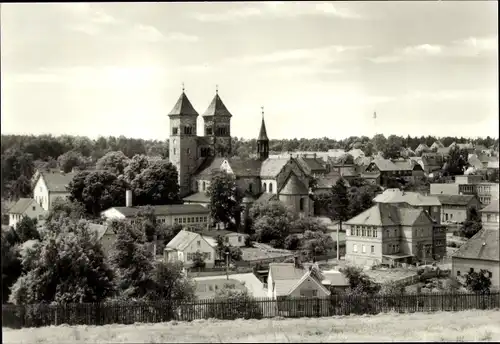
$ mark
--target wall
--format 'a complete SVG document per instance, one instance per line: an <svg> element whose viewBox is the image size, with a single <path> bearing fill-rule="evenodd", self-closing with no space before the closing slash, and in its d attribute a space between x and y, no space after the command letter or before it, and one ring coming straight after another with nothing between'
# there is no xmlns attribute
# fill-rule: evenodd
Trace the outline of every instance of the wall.
<svg viewBox="0 0 500 344"><path fill-rule="evenodd" d="M457 276L457 272L460 271L461 276L463 276L469 272L470 268L474 268L474 271L478 272L482 269L492 272L492 276L491 280L493 288L500 288L500 262L480 260L467 259L452 257L452 274L455 278Z"/></svg>
<svg viewBox="0 0 500 344"><path fill-rule="evenodd" d="M232 235L227 235L228 241L229 244L234 247L244 247L245 245L245 235L243 234L234 234Z"/></svg>
<svg viewBox="0 0 500 344"><path fill-rule="evenodd" d="M287 206L292 207L293 211L299 214L299 216L312 216L314 213L312 202L308 195L284 195L280 194L278 197L280 201L284 203ZM300 210L300 200L302 197L303 201L303 211Z"/></svg>
<svg viewBox="0 0 500 344"><path fill-rule="evenodd" d="M464 222L467 218L467 207L465 206L449 205L442 205L441 214L441 221L449 221Z"/></svg>
<svg viewBox="0 0 500 344"><path fill-rule="evenodd" d="M481 215L483 228L488 229L494 229L499 230L499 217L500 217L499 213L487 213L483 212Z"/></svg>
<svg viewBox="0 0 500 344"><path fill-rule="evenodd" d="M277 194L277 184L276 180L272 179L262 179L261 182L261 188L262 192L270 192L274 194ZM272 185L272 191L270 191L270 189L269 185Z"/></svg>
<svg viewBox="0 0 500 344"><path fill-rule="evenodd" d="M252 195L256 195L260 193L261 191L261 185L260 181L258 177L238 177L236 180L236 184L238 188L242 191L247 191L251 193Z"/></svg>
<svg viewBox="0 0 500 344"><path fill-rule="evenodd" d="M39 224L43 224L45 221L45 216L47 213L39 204L34 201L33 201L28 207L23 214L9 214L9 226L14 227L15 227L20 220L25 216L27 216L31 218L32 219L37 219L38 223Z"/></svg>
<svg viewBox="0 0 500 344"><path fill-rule="evenodd" d="M49 210L49 193L45 182L42 177L40 177L35 185L33 189L33 193L35 201L40 204L41 204L42 208L47 211Z"/></svg>
<svg viewBox="0 0 500 344"><path fill-rule="evenodd" d="M312 297L323 297L327 296L327 295L321 287L314 280L313 282L313 277L310 276L299 285L296 289L291 292L290 297L299 297L304 296L300 293L307 293L311 292L315 290L317 294L316 296L311 295L307 295L307 296Z"/></svg>
<svg viewBox="0 0 500 344"><path fill-rule="evenodd" d="M345 257L346 261L349 261L356 265L365 266L372 266L380 263L382 259L382 235L381 228L377 227L377 237L361 236L355 235L355 231L353 236L351 230L352 229L356 230L354 225L346 225L346 253ZM354 251L354 245L357 245L357 252ZM365 245L365 253L363 253L363 245ZM372 245L374 249L373 254L371 250Z"/></svg>
<svg viewBox="0 0 500 344"><path fill-rule="evenodd" d="M210 219L209 212L201 212L199 213L186 214L178 215L172 215L160 217L157 217L157 220L168 225L173 225L178 223L184 225L193 225L208 226Z"/></svg>
<svg viewBox="0 0 500 344"><path fill-rule="evenodd" d="M192 261L188 259L188 253L194 253L198 251L204 253L210 253L210 257L205 259L206 267L210 268L214 267L215 261L215 249L209 245L207 241L200 236L199 236L191 242L188 247L183 250L183 259L182 260L185 266L192 266ZM199 241L200 245L197 245Z"/></svg>
<svg viewBox="0 0 500 344"><path fill-rule="evenodd" d="M437 195L441 194L448 195L458 195L459 193L459 188L458 184L446 183L431 183L430 186L430 194L433 195Z"/></svg>
<svg viewBox="0 0 500 344"><path fill-rule="evenodd" d="M483 205L487 205L490 204L491 200L494 199L498 199L499 197L499 184L493 183L480 183L482 184L477 184L477 195L479 199Z"/></svg>

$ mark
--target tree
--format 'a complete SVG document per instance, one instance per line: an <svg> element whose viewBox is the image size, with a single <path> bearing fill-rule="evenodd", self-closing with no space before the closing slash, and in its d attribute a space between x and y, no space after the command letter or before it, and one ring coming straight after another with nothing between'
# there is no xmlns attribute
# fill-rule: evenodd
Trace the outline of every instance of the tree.
<svg viewBox="0 0 500 344"><path fill-rule="evenodd" d="M153 270L153 254L144 246L144 235L132 225L126 222L120 221L113 221L110 225L110 229L114 231L117 235L110 257L110 264L116 272L116 283L118 290L124 297L128 298L143 299L154 285L152 278Z"/></svg>
<svg viewBox="0 0 500 344"><path fill-rule="evenodd" d="M136 227L140 232L144 234L147 242L152 242L156 240L158 233L158 227L154 210L151 206L143 206L145 207L140 207L134 221L133 222Z"/></svg>
<svg viewBox="0 0 500 344"><path fill-rule="evenodd" d="M65 153L58 157L57 161L59 166L61 170L67 173L71 172L73 168L75 168L84 169L86 163L84 158L80 152L74 151L73 150Z"/></svg>
<svg viewBox="0 0 500 344"><path fill-rule="evenodd" d="M127 182L130 183L134 180L136 176L151 166L152 158L145 155L134 155L132 159L130 159L127 165L124 170L124 177Z"/></svg>
<svg viewBox="0 0 500 344"><path fill-rule="evenodd" d="M241 203L243 197L240 191L238 189L234 177L223 171L222 172L216 173L212 176L212 181L207 189L206 193L210 200L210 210L212 219L217 223L223 223L225 227L233 220L238 228L239 224L240 216L242 210Z"/></svg>
<svg viewBox="0 0 500 344"><path fill-rule="evenodd" d="M246 289L244 290L238 290L232 285L226 284L223 288L216 291L215 298L215 302L209 308L208 317L220 319L233 320L242 318L247 319L258 319L262 318L262 311L259 305Z"/></svg>
<svg viewBox="0 0 500 344"><path fill-rule="evenodd" d="M299 249L301 242L300 238L295 234L290 234L292 235L288 235L285 239L284 246L285 249L290 250L295 250Z"/></svg>
<svg viewBox="0 0 500 344"><path fill-rule="evenodd" d="M309 259L313 258L320 255L326 255L329 251L333 249L334 245L333 240L330 235L322 232L318 232L306 231L303 236L300 247L303 253L307 255Z"/></svg>
<svg viewBox="0 0 500 344"><path fill-rule="evenodd" d="M13 228L8 231L2 231L1 236L1 253L2 261L1 259L2 282L2 304L6 303L9 298L11 286L14 284L21 274L22 267L19 252L17 245L17 235L13 232Z"/></svg>
<svg viewBox="0 0 500 344"><path fill-rule="evenodd" d="M354 159L352 155L347 153L338 158L338 162L342 164L349 165L355 164L354 163Z"/></svg>
<svg viewBox="0 0 500 344"><path fill-rule="evenodd" d="M195 300L195 287L191 280L188 279L183 272L183 266L181 262L165 263L167 262L156 262L152 271L152 284L151 288L148 292L146 298L152 301L162 300L162 303L167 302L172 304L175 302L177 303L191 301ZM173 305L168 309L175 311Z"/></svg>
<svg viewBox="0 0 500 344"><path fill-rule="evenodd" d="M1 163L2 171L1 175L2 181L2 196L12 200L16 200L22 197L29 197L31 194L31 177L33 176L34 170L33 156L18 149L9 149L2 155Z"/></svg>
<svg viewBox="0 0 500 344"><path fill-rule="evenodd" d="M158 227L158 239L165 247L183 228L184 227L180 224L168 225L163 225L163 224Z"/></svg>
<svg viewBox="0 0 500 344"><path fill-rule="evenodd" d="M112 151L107 153L101 158L97 162L95 167L99 170L106 170L114 174L119 175L123 174L125 168L126 168L129 159L127 157L122 151Z"/></svg>
<svg viewBox="0 0 500 344"><path fill-rule="evenodd" d="M96 233L89 231L87 221L67 223L57 232L47 232L41 241L36 241L30 245L26 244L21 252L23 273L11 288L10 302L17 304L29 304L47 302L67 303L100 302L114 293L113 278L113 272L108 266Z"/></svg>
<svg viewBox="0 0 500 344"><path fill-rule="evenodd" d="M466 276L465 284L467 289L473 292L478 293L485 294L490 292L491 284L491 280L488 275L487 277L488 271L481 269L480 272L469 272Z"/></svg>
<svg viewBox="0 0 500 344"><path fill-rule="evenodd" d="M372 156L374 152L374 148L373 143L369 142L368 142L361 147L363 148L361 148L366 157L370 157Z"/></svg>
<svg viewBox="0 0 500 344"><path fill-rule="evenodd" d="M468 154L466 150L462 150L457 146L452 146L450 149L448 158L443 169L447 174L452 176L457 175L463 175L465 169L464 169L467 164L468 158Z"/></svg>
<svg viewBox="0 0 500 344"><path fill-rule="evenodd" d="M61 217L65 217L69 218L73 220L77 220L85 218L85 208L83 204L76 202L72 202L67 199L60 198L56 198L53 203L52 209L48 213L46 220L50 222L51 221L57 219Z"/></svg>
<svg viewBox="0 0 500 344"><path fill-rule="evenodd" d="M467 218L464 222L461 228L462 235L468 239L472 238L472 237L482 229L482 222L481 217L476 208L472 207L467 209Z"/></svg>
<svg viewBox="0 0 500 344"><path fill-rule="evenodd" d="M339 231L342 230L342 222L347 221L349 214L349 201L347 193L347 189L344 181L341 177L332 188L331 191L331 202L329 206L329 215L332 220L338 220L337 239L337 259L340 259L339 238Z"/></svg>
<svg viewBox="0 0 500 344"><path fill-rule="evenodd" d="M361 294L373 295L380 291L380 286L377 284L366 275L361 268L352 266L348 266L340 271L345 275L349 282L349 285L351 290Z"/></svg>
<svg viewBox="0 0 500 344"><path fill-rule="evenodd" d="M100 212L114 206L125 206L125 192L128 188L126 182L122 179L111 173L106 171L83 171L76 175L70 183L67 188L70 194L69 199L73 202L78 202L84 205L87 213L96 217L99 216Z"/></svg>
<svg viewBox="0 0 500 344"><path fill-rule="evenodd" d="M387 139L387 141L385 147L381 150L385 159L397 159L401 157L401 149L403 148L402 139L402 138L395 135L390 135Z"/></svg>
<svg viewBox="0 0 500 344"><path fill-rule="evenodd" d="M204 268L206 265L204 257L202 253L198 251L193 254L193 263L192 267L196 269L197 268Z"/></svg>
<svg viewBox="0 0 500 344"><path fill-rule="evenodd" d="M302 218L299 218L294 221L291 225L291 226L295 231L304 233L304 232L308 231L315 232L320 232L325 233L328 229L327 227L316 218L312 217L306 217Z"/></svg>
<svg viewBox="0 0 500 344"><path fill-rule="evenodd" d="M354 217L373 206L373 200L380 189L374 185L364 185L359 187L351 187L348 192L348 208L349 218Z"/></svg>
<svg viewBox="0 0 500 344"><path fill-rule="evenodd" d="M290 234L291 224L297 219L294 213L280 201L272 201L264 204L260 203L255 203L249 211L249 216L252 222L252 226L255 233L255 238L258 242L267 243L271 243L272 240L276 247L283 247L285 238Z"/></svg>
<svg viewBox="0 0 500 344"><path fill-rule="evenodd" d="M385 149L387 144L387 140L383 134L376 134L372 139L371 141L373 145L375 152L383 152Z"/></svg>
<svg viewBox="0 0 500 344"><path fill-rule="evenodd" d="M160 205L178 203L180 199L179 193L178 174L176 168L169 162L161 160L159 161L155 161L148 167L138 174L130 183L137 205Z"/></svg>
<svg viewBox="0 0 500 344"><path fill-rule="evenodd" d="M37 229L37 223L36 219L34 220L27 216L24 216L16 225L15 231L19 239L19 243L23 243L29 240L40 240L40 235Z"/></svg>

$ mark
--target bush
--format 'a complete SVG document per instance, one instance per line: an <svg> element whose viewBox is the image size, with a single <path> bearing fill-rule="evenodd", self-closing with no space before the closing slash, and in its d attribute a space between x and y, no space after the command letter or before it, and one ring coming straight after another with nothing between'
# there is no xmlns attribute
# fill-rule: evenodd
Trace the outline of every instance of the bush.
<svg viewBox="0 0 500 344"><path fill-rule="evenodd" d="M227 320L231 320L243 318L244 319L261 319L263 315L259 303L255 302L254 298L250 296L247 290L236 290L233 285L226 284L223 288L217 291L214 299L214 303L209 305L208 317Z"/></svg>

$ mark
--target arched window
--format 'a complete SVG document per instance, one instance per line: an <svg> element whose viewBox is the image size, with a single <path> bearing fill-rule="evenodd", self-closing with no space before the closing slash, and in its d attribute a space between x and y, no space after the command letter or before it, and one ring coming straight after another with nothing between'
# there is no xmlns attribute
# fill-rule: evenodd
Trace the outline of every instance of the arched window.
<svg viewBox="0 0 500 344"><path fill-rule="evenodd" d="M248 187L248 189L251 193L252 192L253 186L253 185L251 182Z"/></svg>
<svg viewBox="0 0 500 344"><path fill-rule="evenodd" d="M304 198L300 198L299 205L299 209L300 211L304 211L304 205L305 201L304 203Z"/></svg>
<svg viewBox="0 0 500 344"><path fill-rule="evenodd" d="M269 192L271 192L272 194L273 190L273 184L271 183L269 183Z"/></svg>
<svg viewBox="0 0 500 344"><path fill-rule="evenodd" d="M263 183L263 188L264 192L267 192L267 187L266 183Z"/></svg>
<svg viewBox="0 0 500 344"><path fill-rule="evenodd" d="M203 181L202 186L202 190L205 191L206 189L206 185L205 181Z"/></svg>

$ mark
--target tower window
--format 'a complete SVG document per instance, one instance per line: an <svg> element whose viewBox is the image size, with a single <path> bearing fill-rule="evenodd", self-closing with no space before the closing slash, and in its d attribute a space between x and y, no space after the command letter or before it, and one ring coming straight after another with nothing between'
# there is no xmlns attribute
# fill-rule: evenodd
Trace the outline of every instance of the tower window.
<svg viewBox="0 0 500 344"><path fill-rule="evenodd" d="M299 202L299 209L300 211L304 211L304 198L301 198Z"/></svg>
<svg viewBox="0 0 500 344"><path fill-rule="evenodd" d="M248 189L251 193L252 191L253 185L251 182L248 187Z"/></svg>
<svg viewBox="0 0 500 344"><path fill-rule="evenodd" d="M206 185L205 181L203 181L202 186L202 190L205 191L206 191Z"/></svg>
<svg viewBox="0 0 500 344"><path fill-rule="evenodd" d="M172 133L173 135L177 135L178 133L178 129L179 128L176 127L172 128Z"/></svg>
<svg viewBox="0 0 500 344"><path fill-rule="evenodd" d="M212 135L212 128L208 127L206 129L206 135Z"/></svg>
<svg viewBox="0 0 500 344"><path fill-rule="evenodd" d="M267 192L267 187L266 183L263 183L263 188L264 192Z"/></svg>
<svg viewBox="0 0 500 344"><path fill-rule="evenodd" d="M273 192L273 184L271 183L269 183L269 192Z"/></svg>
<svg viewBox="0 0 500 344"><path fill-rule="evenodd" d="M192 135L193 133L193 128L191 126L188 126L184 127L184 134L188 135Z"/></svg>

